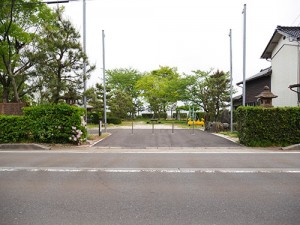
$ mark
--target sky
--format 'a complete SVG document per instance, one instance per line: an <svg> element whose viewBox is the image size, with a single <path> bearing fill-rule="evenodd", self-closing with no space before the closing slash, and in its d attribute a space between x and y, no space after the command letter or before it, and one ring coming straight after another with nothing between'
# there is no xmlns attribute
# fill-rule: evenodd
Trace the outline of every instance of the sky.
<svg viewBox="0 0 300 225"><path fill-rule="evenodd" d="M229 30L232 29L233 73L233 84L243 80L243 29L244 17L242 13L245 3L247 8L246 15L246 77L249 77L270 66L270 62L260 57L278 25L285 26L300 26L300 0L294 0L174 0L86 0L86 52L91 63L96 65L97 69L93 73L87 83L88 88L102 81L103 74L102 53L102 29L105 33L105 69L126 68L133 68L145 73L163 66L176 67L180 73L190 74L194 70L202 70L207 71L212 68L230 72L230 45ZM83 22L83 2L81 0L65 4L65 15L82 34Z"/></svg>

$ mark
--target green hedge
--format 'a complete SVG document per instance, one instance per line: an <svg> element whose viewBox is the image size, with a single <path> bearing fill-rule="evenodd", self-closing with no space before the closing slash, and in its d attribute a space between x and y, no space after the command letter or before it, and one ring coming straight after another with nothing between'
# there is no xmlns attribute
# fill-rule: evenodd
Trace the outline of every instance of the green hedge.
<svg viewBox="0 0 300 225"><path fill-rule="evenodd" d="M108 117L107 119L107 123L110 124L121 124L122 122L123 121L119 118L113 117Z"/></svg>
<svg viewBox="0 0 300 225"><path fill-rule="evenodd" d="M187 119L188 114L186 113L180 113L179 115L181 120L182 118L183 120ZM176 119L178 114L179 113L173 113L172 118Z"/></svg>
<svg viewBox="0 0 300 225"><path fill-rule="evenodd" d="M273 108L251 107L239 107L237 110L237 118L239 135L240 143L249 146L285 146L300 143L300 107L279 107Z"/></svg>
<svg viewBox="0 0 300 225"><path fill-rule="evenodd" d="M12 116L0 115L0 143L13 143L22 142L28 140L29 126L27 122L24 118L23 116Z"/></svg>
<svg viewBox="0 0 300 225"><path fill-rule="evenodd" d="M167 113L165 112L159 112L159 116L158 114L148 113L142 113L142 118L147 119L158 118L162 119L166 119L167 117Z"/></svg>
<svg viewBox="0 0 300 225"><path fill-rule="evenodd" d="M87 132L83 118L85 111L84 109L64 104L59 104L57 105L41 105L33 107L29 107L23 108L24 116L1 116L0 131L0 143L12 143L25 141L29 141L45 143L71 143L78 144L86 140Z"/></svg>
<svg viewBox="0 0 300 225"><path fill-rule="evenodd" d="M153 118L153 113L142 113L142 118L146 119L150 119Z"/></svg>

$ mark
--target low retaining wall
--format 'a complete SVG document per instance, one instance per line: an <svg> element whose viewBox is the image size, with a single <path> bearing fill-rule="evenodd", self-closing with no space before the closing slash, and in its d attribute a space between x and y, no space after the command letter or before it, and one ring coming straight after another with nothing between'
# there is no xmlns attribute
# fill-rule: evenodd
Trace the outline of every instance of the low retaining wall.
<svg viewBox="0 0 300 225"><path fill-rule="evenodd" d="M22 108L26 106L26 104L24 103L0 103L0 114L9 115L23 115L23 113Z"/></svg>

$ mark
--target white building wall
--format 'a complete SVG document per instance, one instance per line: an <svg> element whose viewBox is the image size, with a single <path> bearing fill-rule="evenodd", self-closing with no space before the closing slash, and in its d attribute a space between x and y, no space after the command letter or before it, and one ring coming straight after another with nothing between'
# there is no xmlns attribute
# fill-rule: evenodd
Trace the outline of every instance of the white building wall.
<svg viewBox="0 0 300 225"><path fill-rule="evenodd" d="M286 37L285 41L282 37L272 54L272 68L271 85L271 89L272 93L278 96L277 98L273 99L273 105L282 107L283 106L298 106L298 98L296 93L291 91L288 87L292 84L295 84L299 82L299 50L297 42L290 42Z"/></svg>

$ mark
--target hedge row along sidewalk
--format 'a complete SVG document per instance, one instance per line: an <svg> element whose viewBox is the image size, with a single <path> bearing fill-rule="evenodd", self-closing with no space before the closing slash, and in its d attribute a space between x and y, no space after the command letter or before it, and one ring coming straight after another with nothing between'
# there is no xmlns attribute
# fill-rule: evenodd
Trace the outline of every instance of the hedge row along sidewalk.
<svg viewBox="0 0 300 225"><path fill-rule="evenodd" d="M286 146L300 143L300 107L277 107L273 108L251 107L239 107L237 110L237 117L239 136L240 143L247 146L258 146L262 147L271 146Z"/></svg>
<svg viewBox="0 0 300 225"><path fill-rule="evenodd" d="M86 141L87 131L83 117L85 114L85 109L65 104L58 104L56 105L42 105L31 107L27 107L23 108L24 116L12 116L0 115L0 143L14 143L27 142L50 143L68 143L79 144Z"/></svg>

